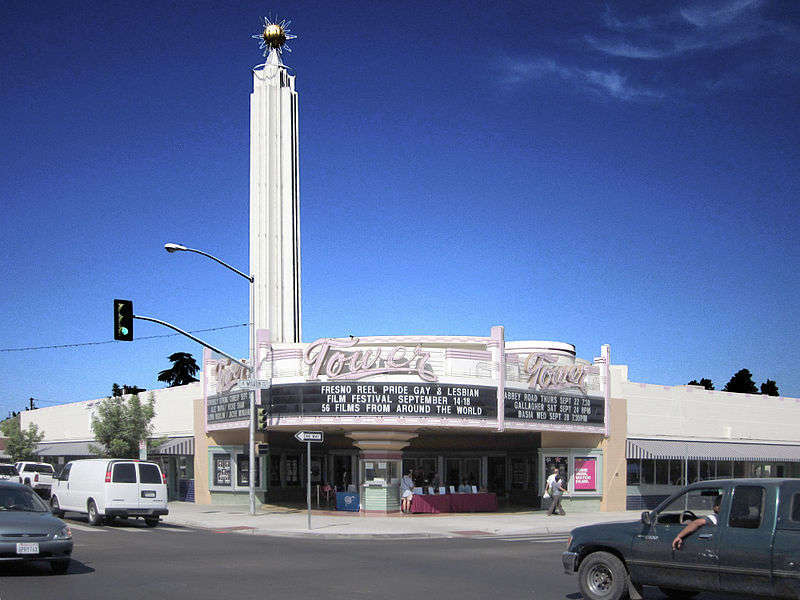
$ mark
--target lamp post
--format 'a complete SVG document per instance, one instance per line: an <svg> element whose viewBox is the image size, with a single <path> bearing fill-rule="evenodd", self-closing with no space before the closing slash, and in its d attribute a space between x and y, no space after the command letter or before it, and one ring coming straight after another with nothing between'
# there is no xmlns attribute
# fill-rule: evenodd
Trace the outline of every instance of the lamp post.
<svg viewBox="0 0 800 600"><path fill-rule="evenodd" d="M255 363L256 359L256 352L254 318L254 276L248 275L216 257L210 254L200 250L173 243L167 243L164 247L167 252L172 253L181 251L198 253L213 260L248 280L250 284L249 303L250 316L249 321L249 328L250 379L257 379ZM249 429L249 474L248 478L249 490L249 511L251 515L255 515L255 405L256 389L251 389L249 394L250 402Z"/></svg>

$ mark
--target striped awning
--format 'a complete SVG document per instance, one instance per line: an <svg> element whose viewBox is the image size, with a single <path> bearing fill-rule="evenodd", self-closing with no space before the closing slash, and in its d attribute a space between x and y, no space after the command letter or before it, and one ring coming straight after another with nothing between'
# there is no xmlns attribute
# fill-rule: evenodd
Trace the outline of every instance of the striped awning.
<svg viewBox="0 0 800 600"><path fill-rule="evenodd" d="M72 442L44 442L37 444L35 453L41 457L51 456L52 457L65 456L88 457L97 455L91 451L90 446L95 446L102 447L102 445L95 441L74 441Z"/></svg>
<svg viewBox="0 0 800 600"><path fill-rule="evenodd" d="M161 455L194 455L194 437L182 437L180 438L173 438L158 446L153 453Z"/></svg>
<svg viewBox="0 0 800 600"><path fill-rule="evenodd" d="M764 444L729 442L639 439L627 439L627 457L634 459L638 458L651 459L691 459L714 460L747 461L769 461L800 462L800 445Z"/></svg>

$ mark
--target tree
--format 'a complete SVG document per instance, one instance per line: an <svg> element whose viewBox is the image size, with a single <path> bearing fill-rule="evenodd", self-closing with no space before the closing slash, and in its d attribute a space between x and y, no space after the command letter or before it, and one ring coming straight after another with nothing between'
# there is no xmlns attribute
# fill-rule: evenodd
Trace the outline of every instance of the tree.
<svg viewBox="0 0 800 600"><path fill-rule="evenodd" d="M151 422L155 415L153 393L143 405L137 394L126 398L108 398L99 404L96 415L92 417L92 429L96 440L101 446L90 446L91 451L97 455L116 458L138 458L140 441L148 439L152 433L153 426Z"/></svg>
<svg viewBox="0 0 800 600"><path fill-rule="evenodd" d="M40 432L35 424L30 423L27 430L22 430L20 423L20 416L17 415L0 423L0 429L6 438L6 450L11 457L13 462L24 460L37 460L38 456L35 453L37 444L44 438L44 434Z"/></svg>
<svg viewBox="0 0 800 600"><path fill-rule="evenodd" d="M758 390L752 378L751 372L747 369L742 369L735 373L734 375L724 387L724 391L730 392L741 393L757 394Z"/></svg>
<svg viewBox="0 0 800 600"><path fill-rule="evenodd" d="M117 383L113 383L112 386L112 390L111 397L118 397L122 396L122 389Z"/></svg>
<svg viewBox="0 0 800 600"><path fill-rule="evenodd" d="M199 367L190 353L178 352L172 354L167 358L174 363L171 368L159 372L157 379L168 384L168 387L175 387L198 381L199 380L193 376L199 371Z"/></svg>
<svg viewBox="0 0 800 600"><path fill-rule="evenodd" d="M766 379L768 380L760 385L761 395L776 396L780 396L779 391L776 382L770 379Z"/></svg>
<svg viewBox="0 0 800 600"><path fill-rule="evenodd" d="M715 390L714 386L711 380L707 378L701 378L699 382L695 380L690 381L687 385L692 385L701 386L708 390Z"/></svg>

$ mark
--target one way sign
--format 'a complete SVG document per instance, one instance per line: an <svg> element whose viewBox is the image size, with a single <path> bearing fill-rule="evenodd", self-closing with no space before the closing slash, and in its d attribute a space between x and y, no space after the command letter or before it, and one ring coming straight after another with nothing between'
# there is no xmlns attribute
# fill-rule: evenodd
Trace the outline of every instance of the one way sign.
<svg viewBox="0 0 800 600"><path fill-rule="evenodd" d="M323 442L323 431L300 431L295 434L295 438L300 442L321 443Z"/></svg>

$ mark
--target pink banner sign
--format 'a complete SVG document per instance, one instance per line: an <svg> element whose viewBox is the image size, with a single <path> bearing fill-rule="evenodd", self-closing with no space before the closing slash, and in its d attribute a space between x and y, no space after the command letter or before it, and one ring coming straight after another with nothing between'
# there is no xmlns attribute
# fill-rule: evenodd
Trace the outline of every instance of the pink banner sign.
<svg viewBox="0 0 800 600"><path fill-rule="evenodd" d="M596 458L575 458L573 482L575 491L592 491L596 490Z"/></svg>

